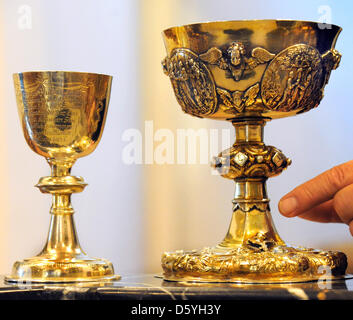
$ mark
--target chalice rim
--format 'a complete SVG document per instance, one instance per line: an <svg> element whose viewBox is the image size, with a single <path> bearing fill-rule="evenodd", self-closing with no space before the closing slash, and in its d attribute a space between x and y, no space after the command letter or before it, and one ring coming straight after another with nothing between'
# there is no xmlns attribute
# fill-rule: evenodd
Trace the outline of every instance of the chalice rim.
<svg viewBox="0 0 353 320"><path fill-rule="evenodd" d="M88 75L99 76L103 76L113 79L113 76L111 75L100 73L90 72L76 71L58 70L28 70L30 71L16 72L12 74L13 76L14 77L21 74L37 74L52 73L52 74L56 73L75 74Z"/></svg>
<svg viewBox="0 0 353 320"><path fill-rule="evenodd" d="M189 27L194 27L198 25L219 25L223 23L242 23L246 22L253 23L262 23L269 22L267 23L284 22L293 23L293 22L310 24L315 25L319 24L323 24L323 22L308 20L285 19L284 19L240 19L236 20L211 20L205 21L195 22L188 24L184 24L176 25L168 27L162 31L162 34L164 34L171 30L180 28ZM331 26L336 28L341 32L343 28L335 24L330 23Z"/></svg>

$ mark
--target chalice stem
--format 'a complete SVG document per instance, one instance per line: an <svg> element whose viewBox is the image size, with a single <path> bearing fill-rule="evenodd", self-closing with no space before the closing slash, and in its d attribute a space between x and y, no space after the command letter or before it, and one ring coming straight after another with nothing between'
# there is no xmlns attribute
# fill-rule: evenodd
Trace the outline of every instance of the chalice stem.
<svg viewBox="0 0 353 320"><path fill-rule="evenodd" d="M223 247L234 248L247 244L251 241L260 237L277 244L284 244L284 243L278 234L273 223L270 210L269 203L266 193L266 178L258 179L235 179L235 195L233 201L233 212L229 228L226 236L219 246Z"/></svg>
<svg viewBox="0 0 353 320"><path fill-rule="evenodd" d="M84 254L81 248L79 243L73 215L74 212L71 206L70 201L70 195L53 195L53 203L52 207L50 211L51 215L50 227L46 244L41 254L50 254L54 253L56 255L58 251L62 254L71 256L75 256L78 254ZM63 213L70 211L72 213Z"/></svg>
<svg viewBox="0 0 353 320"><path fill-rule="evenodd" d="M225 172L223 176L229 178L228 173L237 175L232 176L235 182L235 193L233 201L233 213L227 235L219 246L232 248L241 246L247 244L255 239L263 238L266 241L270 241L277 244L284 244L277 232L273 224L267 195L266 184L268 177L279 173L283 170L284 158L282 156L283 161L276 161L276 154L279 155L279 152L273 152L272 147L265 146L263 139L264 133L265 119L261 118L243 118L232 122L235 129L235 142L233 145L233 156L229 164L229 172Z"/></svg>
<svg viewBox="0 0 353 320"><path fill-rule="evenodd" d="M48 159L51 169L52 183L49 190L42 185L40 185L41 191L45 193L51 193L53 198L50 211L51 217L50 226L46 244L40 255L46 255L51 256L54 258L72 258L80 255L85 254L82 250L79 243L73 216L74 210L71 204L71 194L74 192L79 192L84 189L75 190L76 185L64 184L66 178L73 178L70 174L74 161L60 161L53 159ZM58 181L55 180L64 178Z"/></svg>
<svg viewBox="0 0 353 320"><path fill-rule="evenodd" d="M78 240L75 226L74 221L72 215L53 215L51 219L48 237L47 242L43 250L40 255L46 254L51 255L55 255L55 257L64 256L75 256L79 254L84 254L81 249Z"/></svg>

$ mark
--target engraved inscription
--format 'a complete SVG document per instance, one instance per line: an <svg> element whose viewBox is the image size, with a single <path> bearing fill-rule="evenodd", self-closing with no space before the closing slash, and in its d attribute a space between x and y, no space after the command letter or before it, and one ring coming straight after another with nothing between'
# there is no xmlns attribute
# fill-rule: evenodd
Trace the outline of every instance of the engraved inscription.
<svg viewBox="0 0 353 320"><path fill-rule="evenodd" d="M18 96L18 100L23 100L24 109L23 110L25 118L34 141L37 141L39 144L54 147L59 147L71 144L81 135L79 131L86 119L82 116L84 111L83 107L87 103L86 99L88 87L84 85L75 83L66 83L44 80L35 86L26 89L25 96L22 90L16 90ZM99 121L99 117L93 120Z"/></svg>

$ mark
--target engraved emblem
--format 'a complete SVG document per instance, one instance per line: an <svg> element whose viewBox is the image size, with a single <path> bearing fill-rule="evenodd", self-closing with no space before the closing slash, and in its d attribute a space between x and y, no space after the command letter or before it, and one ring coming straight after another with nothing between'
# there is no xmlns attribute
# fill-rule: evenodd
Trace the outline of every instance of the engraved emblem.
<svg viewBox="0 0 353 320"><path fill-rule="evenodd" d="M317 107L323 95L322 90L323 84L322 78L324 69L321 56L317 49L305 44L298 44L289 47L278 54L269 64L263 76L261 84L261 93L263 102L268 109L279 111L290 111L299 109L308 110Z"/></svg>
<svg viewBox="0 0 353 320"><path fill-rule="evenodd" d="M54 122L57 128L62 131L66 130L71 128L72 124L71 117L72 113L70 110L70 109L65 108L58 111L58 112L55 118Z"/></svg>
<svg viewBox="0 0 353 320"><path fill-rule="evenodd" d="M162 61L164 72L170 77L176 97L184 112L200 117L214 113L217 108L217 97L215 85L212 75L206 66L195 53L188 49L178 48L173 51L170 57L168 57Z"/></svg>

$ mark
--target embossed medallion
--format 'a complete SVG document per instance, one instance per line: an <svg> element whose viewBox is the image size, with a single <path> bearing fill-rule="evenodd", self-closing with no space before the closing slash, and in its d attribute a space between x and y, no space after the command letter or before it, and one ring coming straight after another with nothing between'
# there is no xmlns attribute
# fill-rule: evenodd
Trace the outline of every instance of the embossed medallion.
<svg viewBox="0 0 353 320"><path fill-rule="evenodd" d="M170 77L176 97L184 112L200 117L214 113L217 107L217 99L214 81L212 75L204 63L200 60L196 54L189 50L181 48L174 50L170 57L165 59L162 63L166 74Z"/></svg>
<svg viewBox="0 0 353 320"><path fill-rule="evenodd" d="M305 44L297 44L287 48L277 55L269 64L263 76L261 84L261 93L263 102L265 106L273 110L282 111L290 111L300 109L308 110L317 107L322 98L322 85L323 67L321 57L317 49Z"/></svg>

